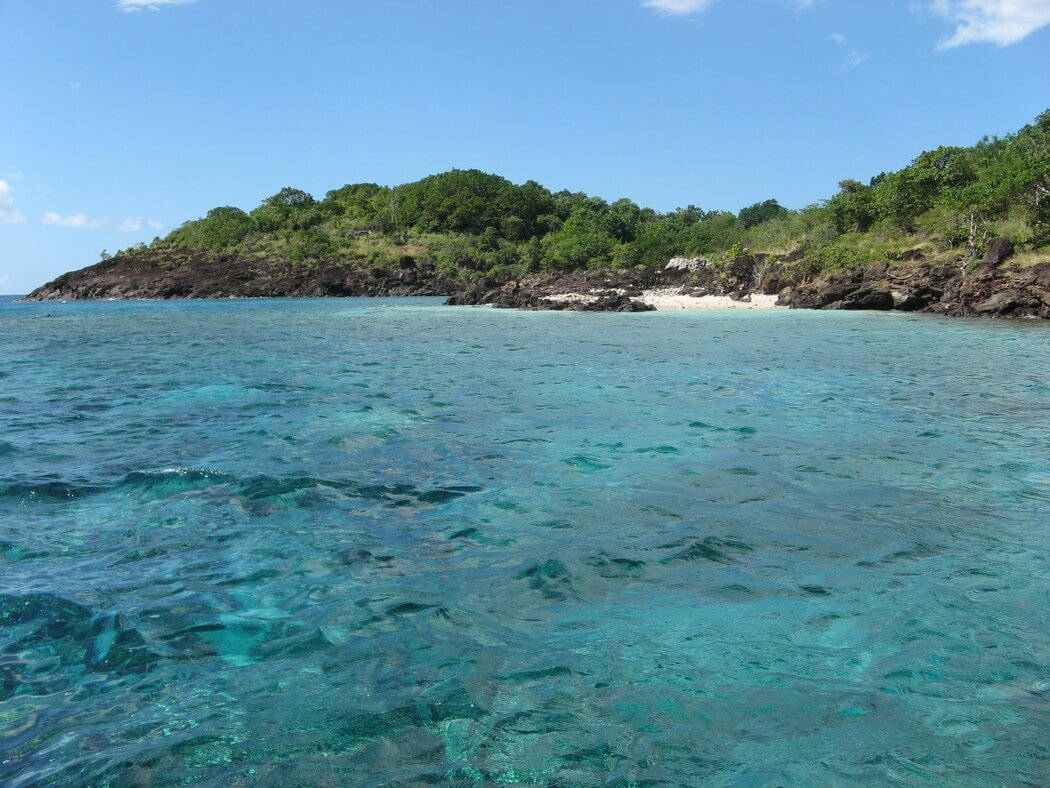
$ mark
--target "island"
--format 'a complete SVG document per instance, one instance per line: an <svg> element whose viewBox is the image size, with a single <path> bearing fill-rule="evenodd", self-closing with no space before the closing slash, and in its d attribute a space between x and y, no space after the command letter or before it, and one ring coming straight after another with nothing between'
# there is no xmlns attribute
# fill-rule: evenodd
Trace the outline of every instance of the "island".
<svg viewBox="0 0 1050 788"><path fill-rule="evenodd" d="M160 238L117 252L88 267L67 273L31 292L26 300L388 296L447 296L449 304L531 309L632 312L703 304L856 310L893 310L959 316L1050 318L1050 109L1016 133L982 140L969 147L942 147L922 153L908 167L861 182L845 179L831 198L793 211L768 198L733 213L690 206L663 213L624 198L612 201L569 190L553 192L532 180L522 184L476 170L454 170L403 185L351 184L328 192L321 200L298 188L283 188L251 211L222 206Z"/></svg>

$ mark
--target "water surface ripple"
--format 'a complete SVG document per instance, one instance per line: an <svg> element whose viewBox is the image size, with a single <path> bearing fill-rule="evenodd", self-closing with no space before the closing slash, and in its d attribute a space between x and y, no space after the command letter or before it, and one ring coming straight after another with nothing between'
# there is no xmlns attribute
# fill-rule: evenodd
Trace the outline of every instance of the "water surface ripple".
<svg viewBox="0 0 1050 788"><path fill-rule="evenodd" d="M489 784L633 785L1046 784L1050 779L1050 637L1047 560L1050 501L1050 326L838 313L584 315L438 308L438 300L0 305L0 784Z"/></svg>

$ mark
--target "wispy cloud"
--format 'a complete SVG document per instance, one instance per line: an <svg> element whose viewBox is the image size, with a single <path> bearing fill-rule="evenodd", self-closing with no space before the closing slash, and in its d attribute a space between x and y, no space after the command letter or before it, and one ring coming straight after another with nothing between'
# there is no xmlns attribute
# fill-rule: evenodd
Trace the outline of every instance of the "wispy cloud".
<svg viewBox="0 0 1050 788"><path fill-rule="evenodd" d="M129 232L139 232L148 227L149 229L156 230L162 229L163 223L157 220L152 219L146 220L141 217L128 217L121 222L117 227L118 231Z"/></svg>
<svg viewBox="0 0 1050 788"><path fill-rule="evenodd" d="M933 0L931 7L935 13L957 25L954 34L939 43L937 50L946 50L973 43L992 43L1002 47L1020 42L1034 32L1050 24L1050 0Z"/></svg>
<svg viewBox="0 0 1050 788"><path fill-rule="evenodd" d="M917 9L928 9L956 26L954 33L940 42L936 49L945 50L973 43L991 43L1003 47L1020 42L1033 33L1050 24L1050 0L924 0L912 6ZM641 0L641 5L666 15L683 17L702 13L715 4L718 0ZM780 0L780 2L801 11L825 2L825 0ZM868 59L867 53L852 49L843 67L852 68ZM159 0L117 0L122 3L154 4ZM162 0L166 3L192 2L195 0ZM832 34L836 43L845 44L836 38L840 34Z"/></svg>
<svg viewBox="0 0 1050 788"><path fill-rule="evenodd" d="M13 209L15 201L12 187L6 179L0 179L0 224L15 224L25 222L25 215Z"/></svg>
<svg viewBox="0 0 1050 788"><path fill-rule="evenodd" d="M855 68L860 65L869 60L869 54L855 48L848 51L845 59L839 66L839 70L849 70Z"/></svg>
<svg viewBox="0 0 1050 788"><path fill-rule="evenodd" d="M140 12L145 10L152 11L159 11L161 8L189 4L196 1L194 0L116 0L117 8L127 13Z"/></svg>
<svg viewBox="0 0 1050 788"><path fill-rule="evenodd" d="M870 55L855 47L850 47L848 39L845 35L834 31L830 36L830 40L840 48L848 50L844 59L839 65L837 69L843 71L855 68L868 60Z"/></svg>
<svg viewBox="0 0 1050 788"><path fill-rule="evenodd" d="M44 225L75 229L99 229L109 226L109 221L105 219L92 219L82 213L66 216L60 214L55 212L48 212L43 215L41 220Z"/></svg>
<svg viewBox="0 0 1050 788"><path fill-rule="evenodd" d="M643 0L642 6L654 9L664 14L676 16L687 16L705 11L715 0Z"/></svg>
<svg viewBox="0 0 1050 788"><path fill-rule="evenodd" d="M672 16L687 16L697 14L707 10L717 0L642 0L642 6L651 8L661 13ZM825 0L780 0L798 10L806 9L824 1Z"/></svg>

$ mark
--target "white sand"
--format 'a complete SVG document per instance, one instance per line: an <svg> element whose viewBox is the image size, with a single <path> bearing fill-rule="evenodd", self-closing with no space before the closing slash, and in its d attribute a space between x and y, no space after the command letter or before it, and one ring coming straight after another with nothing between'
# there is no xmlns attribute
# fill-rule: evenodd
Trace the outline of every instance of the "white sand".
<svg viewBox="0 0 1050 788"><path fill-rule="evenodd" d="M679 288L662 289L645 291L638 300L655 307L657 311L710 311L733 310L765 310L783 308L776 305L777 295L752 294L749 301L735 301L727 296L703 296L697 297L681 294ZM547 301L567 303L589 303L597 300L598 295L582 293L566 293L546 297Z"/></svg>
<svg viewBox="0 0 1050 788"><path fill-rule="evenodd" d="M727 296L715 296L711 295L696 297L681 294L673 290L652 290L644 292L640 300L655 307L657 311L709 311L732 310L766 310L784 308L776 306L778 295L752 294L749 301L735 301Z"/></svg>
<svg viewBox="0 0 1050 788"><path fill-rule="evenodd" d="M592 303L598 299L597 295L578 293L565 293L563 294L556 294L543 297L543 300L554 303Z"/></svg>
<svg viewBox="0 0 1050 788"><path fill-rule="evenodd" d="M727 309L784 309L777 306L777 296L753 293L750 300L734 300L727 295L682 295L679 288L667 288L663 290L646 290L638 300L656 307L656 312L715 312ZM555 303L568 304L589 304L596 301L598 296L591 293L561 293L557 295L546 295L545 299ZM622 289L613 292L624 293Z"/></svg>

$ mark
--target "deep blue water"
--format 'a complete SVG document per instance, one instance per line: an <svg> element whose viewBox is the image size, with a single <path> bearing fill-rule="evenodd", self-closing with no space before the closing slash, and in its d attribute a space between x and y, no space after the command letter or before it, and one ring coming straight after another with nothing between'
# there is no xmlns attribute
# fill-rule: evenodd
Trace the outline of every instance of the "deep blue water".
<svg viewBox="0 0 1050 788"><path fill-rule="evenodd" d="M438 307L438 300L364 300L0 305L0 784L491 784L631 785L1046 784L1050 779L1050 535L1050 325L839 313L581 315Z"/></svg>

